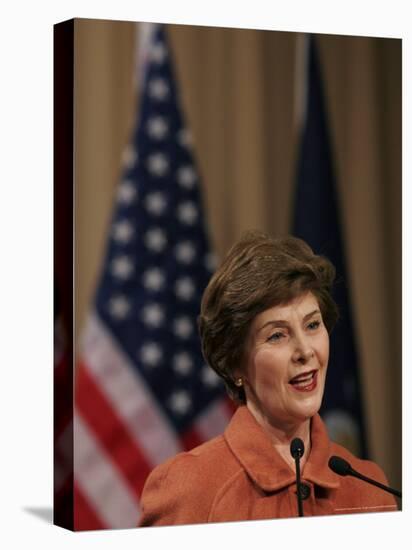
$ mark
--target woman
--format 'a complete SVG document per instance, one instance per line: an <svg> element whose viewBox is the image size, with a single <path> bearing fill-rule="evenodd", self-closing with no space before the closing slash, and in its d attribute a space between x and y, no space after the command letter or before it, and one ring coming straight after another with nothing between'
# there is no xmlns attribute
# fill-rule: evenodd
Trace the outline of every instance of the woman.
<svg viewBox="0 0 412 550"><path fill-rule="evenodd" d="M397 510L396 501L391 495L352 477L340 477L328 468L329 457L336 454L347 460L354 469L382 483L388 484L382 471L374 462L359 460L344 448L330 441L323 423L318 413L323 395L329 355L329 335L337 319L337 308L330 294L336 270L326 258L315 255L307 244L297 238L289 237L275 239L258 232L249 232L231 249L223 263L211 279L203 295L199 325L204 356L209 364L224 381L230 397L239 405L224 433L189 452L181 453L154 469L147 481L142 496L143 514L140 525L166 525L298 516L295 463L290 451L291 441L298 436L304 443L304 453L300 461L302 486L303 512L305 516L366 511Z"/></svg>

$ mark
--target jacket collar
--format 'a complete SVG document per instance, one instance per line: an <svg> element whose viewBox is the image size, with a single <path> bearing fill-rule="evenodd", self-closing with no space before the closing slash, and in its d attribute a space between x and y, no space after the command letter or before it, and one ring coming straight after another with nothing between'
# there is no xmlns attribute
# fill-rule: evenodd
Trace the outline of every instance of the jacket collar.
<svg viewBox="0 0 412 550"><path fill-rule="evenodd" d="M296 476L273 446L269 438L244 404L237 409L225 431L224 436L231 450L245 469L254 482L264 491L276 491L296 482ZM338 477L332 473L328 467L328 461L330 454L330 443L325 426L317 413L311 420L311 451L302 473L302 478L328 489L338 488L340 484Z"/></svg>

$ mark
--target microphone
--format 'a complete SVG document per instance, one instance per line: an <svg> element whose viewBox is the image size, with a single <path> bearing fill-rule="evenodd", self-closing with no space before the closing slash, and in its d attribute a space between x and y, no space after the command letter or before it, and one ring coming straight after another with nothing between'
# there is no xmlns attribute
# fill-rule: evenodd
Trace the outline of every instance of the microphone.
<svg viewBox="0 0 412 550"><path fill-rule="evenodd" d="M300 459L304 453L304 445L303 441L299 438L294 438L291 443L290 448L290 452L295 461L296 471L297 496L298 508L298 515L303 518L303 510L301 489L300 472Z"/></svg>
<svg viewBox="0 0 412 550"><path fill-rule="evenodd" d="M344 459L340 457L336 456L331 456L328 463L330 469L337 474L341 476L345 476L350 475L371 484L392 494L402 499L402 492L392 488L384 485L372 479L367 477L353 469L349 463Z"/></svg>

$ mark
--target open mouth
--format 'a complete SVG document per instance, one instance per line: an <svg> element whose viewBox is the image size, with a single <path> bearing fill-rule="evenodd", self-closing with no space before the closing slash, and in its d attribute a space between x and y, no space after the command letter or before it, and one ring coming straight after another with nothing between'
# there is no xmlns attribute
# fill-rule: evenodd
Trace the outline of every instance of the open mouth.
<svg viewBox="0 0 412 550"><path fill-rule="evenodd" d="M289 383L295 390L302 391L311 391L315 389L317 384L317 370L313 370L308 372L300 374L292 378Z"/></svg>

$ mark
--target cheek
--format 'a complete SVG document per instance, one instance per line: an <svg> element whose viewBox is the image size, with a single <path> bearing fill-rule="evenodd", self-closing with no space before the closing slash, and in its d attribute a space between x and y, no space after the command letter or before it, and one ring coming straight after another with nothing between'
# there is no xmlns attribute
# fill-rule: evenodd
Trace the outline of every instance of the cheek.
<svg viewBox="0 0 412 550"><path fill-rule="evenodd" d="M326 367L328 363L329 355L329 336L326 330L320 343L320 354L321 360L324 366Z"/></svg>
<svg viewBox="0 0 412 550"><path fill-rule="evenodd" d="M286 370L287 365L287 361L283 354L270 349L262 349L257 351L254 357L253 366L253 379L261 384L269 384L273 385L276 381L281 379Z"/></svg>

